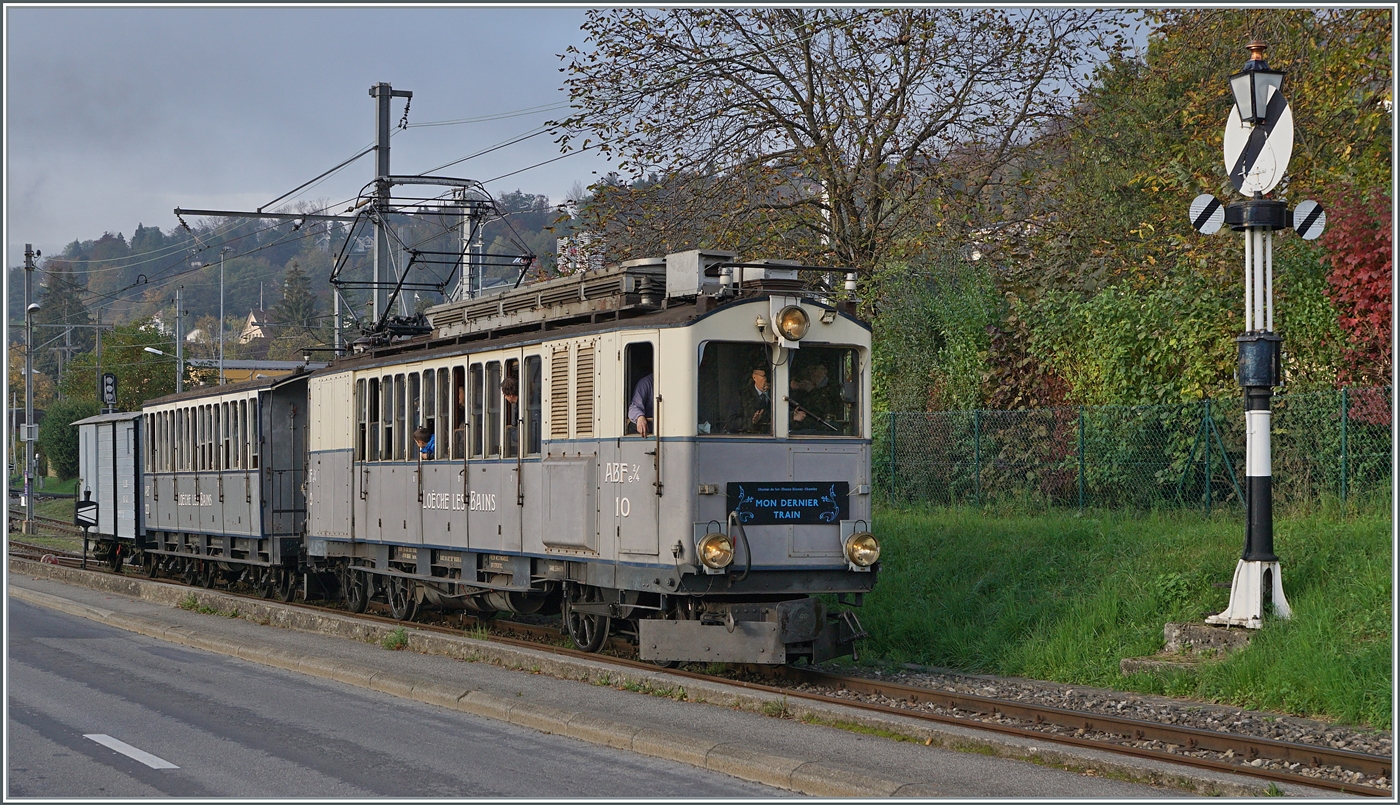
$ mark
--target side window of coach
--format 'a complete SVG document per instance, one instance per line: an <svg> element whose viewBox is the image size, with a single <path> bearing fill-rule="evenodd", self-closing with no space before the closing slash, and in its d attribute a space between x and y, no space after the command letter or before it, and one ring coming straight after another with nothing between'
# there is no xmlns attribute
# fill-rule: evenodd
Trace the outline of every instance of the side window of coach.
<svg viewBox="0 0 1400 805"><path fill-rule="evenodd" d="M542 363L540 355L526 356L523 380L524 414L524 423L526 438L526 455L536 455L541 453L542 399Z"/></svg>

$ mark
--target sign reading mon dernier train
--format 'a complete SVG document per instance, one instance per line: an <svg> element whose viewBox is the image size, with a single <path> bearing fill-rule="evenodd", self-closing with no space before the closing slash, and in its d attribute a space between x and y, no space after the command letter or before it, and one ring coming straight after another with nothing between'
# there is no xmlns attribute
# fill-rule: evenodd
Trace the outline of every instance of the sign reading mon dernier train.
<svg viewBox="0 0 1400 805"><path fill-rule="evenodd" d="M741 524L747 525L802 524L833 524L849 518L849 482L788 482L744 483L727 483L728 511L738 511Z"/></svg>

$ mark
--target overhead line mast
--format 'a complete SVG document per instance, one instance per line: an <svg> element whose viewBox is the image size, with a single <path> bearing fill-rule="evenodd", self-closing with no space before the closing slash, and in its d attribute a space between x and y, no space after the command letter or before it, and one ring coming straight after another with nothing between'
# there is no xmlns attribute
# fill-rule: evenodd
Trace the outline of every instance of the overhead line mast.
<svg viewBox="0 0 1400 805"><path fill-rule="evenodd" d="M390 143L392 132L392 98L406 98L401 127L405 127L413 93L381 82L369 87L369 95L376 101L376 145L254 211L176 209L174 213L218 217L238 217L293 221L298 228L308 222L340 222L349 224L348 237L335 261L329 280L335 289L335 350L339 354L343 346L341 312L349 311L370 340L417 334L427 330L426 321L410 312L405 292L426 290L452 301L480 294L485 266L521 266L521 277L534 259L532 254L502 255L485 253L481 231L489 215L501 213L479 181L458 178L391 174ZM377 155L372 192L367 184L359 199L341 214L266 212L262 210L343 167L371 150ZM421 249L405 241L390 225L389 217L415 205L417 216L448 215L461 218L461 239L452 251ZM373 253L369 279L343 279L356 238L355 231L362 222L374 225ZM451 190L436 196L394 199L395 186L433 185ZM361 319L341 291L370 290L371 316ZM413 267L426 268L432 265L448 268L444 275L409 281L408 272ZM403 254L401 265L395 265L394 254ZM400 315L390 315L397 301ZM529 248L516 243L525 252Z"/></svg>
<svg viewBox="0 0 1400 805"><path fill-rule="evenodd" d="M400 281L402 276L388 277L390 247L386 219L390 206L391 190L390 177L391 101L393 97L404 97L410 105L413 92L406 90L394 90L389 83L381 82L369 88L369 95L377 99L376 160L376 182L373 218L375 226L374 287L372 294L374 320L382 320L391 298L386 297L381 306L381 289L385 284ZM407 311L401 300L401 312L407 316ZM398 274L406 273L406 266ZM406 105L405 121L408 109Z"/></svg>

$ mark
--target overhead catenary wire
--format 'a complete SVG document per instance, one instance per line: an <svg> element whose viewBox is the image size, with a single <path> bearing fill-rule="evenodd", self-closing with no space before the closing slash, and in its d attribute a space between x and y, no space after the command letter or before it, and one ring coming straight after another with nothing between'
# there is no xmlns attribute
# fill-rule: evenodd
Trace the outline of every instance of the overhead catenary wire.
<svg viewBox="0 0 1400 805"><path fill-rule="evenodd" d="M68 263L73 274L84 275L96 274L127 269L155 262L176 251L184 251L190 248L189 243L172 243L154 250L120 257L100 258L71 257L62 255L52 256L46 259L44 267L38 270L48 272L47 264L52 261ZM214 237L237 226L238 221L229 221L221 225L207 235ZM71 266L75 261L90 265L94 263L120 263L122 264L96 268L77 268ZM135 262L122 262L150 256L149 258Z"/></svg>
<svg viewBox="0 0 1400 805"><path fill-rule="evenodd" d="M424 175L430 174L501 149L533 138L551 132L553 128L542 126L534 130L460 158L431 169L424 171Z"/></svg>
<svg viewBox="0 0 1400 805"><path fill-rule="evenodd" d="M319 181L328 177L375 150L375 146L370 146L352 157L344 161L333 168L302 184L256 209L260 213L265 209L288 197L293 195Z"/></svg>
<svg viewBox="0 0 1400 805"><path fill-rule="evenodd" d="M413 128L443 126L457 125L506 119L555 110L569 106L569 102L564 101L513 111L460 119L410 124L405 128Z"/></svg>
<svg viewBox="0 0 1400 805"><path fill-rule="evenodd" d="M484 180L480 183L485 184L512 176L576 155L585 151L592 150L597 146L587 145L569 153L540 162L487 180Z"/></svg>

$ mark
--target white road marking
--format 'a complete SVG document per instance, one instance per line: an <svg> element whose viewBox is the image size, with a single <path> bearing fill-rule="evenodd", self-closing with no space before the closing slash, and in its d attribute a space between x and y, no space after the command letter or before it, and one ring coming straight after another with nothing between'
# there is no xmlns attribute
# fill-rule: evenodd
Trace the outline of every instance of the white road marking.
<svg viewBox="0 0 1400 805"><path fill-rule="evenodd" d="M105 746L155 769L176 769L180 767L163 759L132 746L124 742L104 734L85 734L84 737Z"/></svg>

